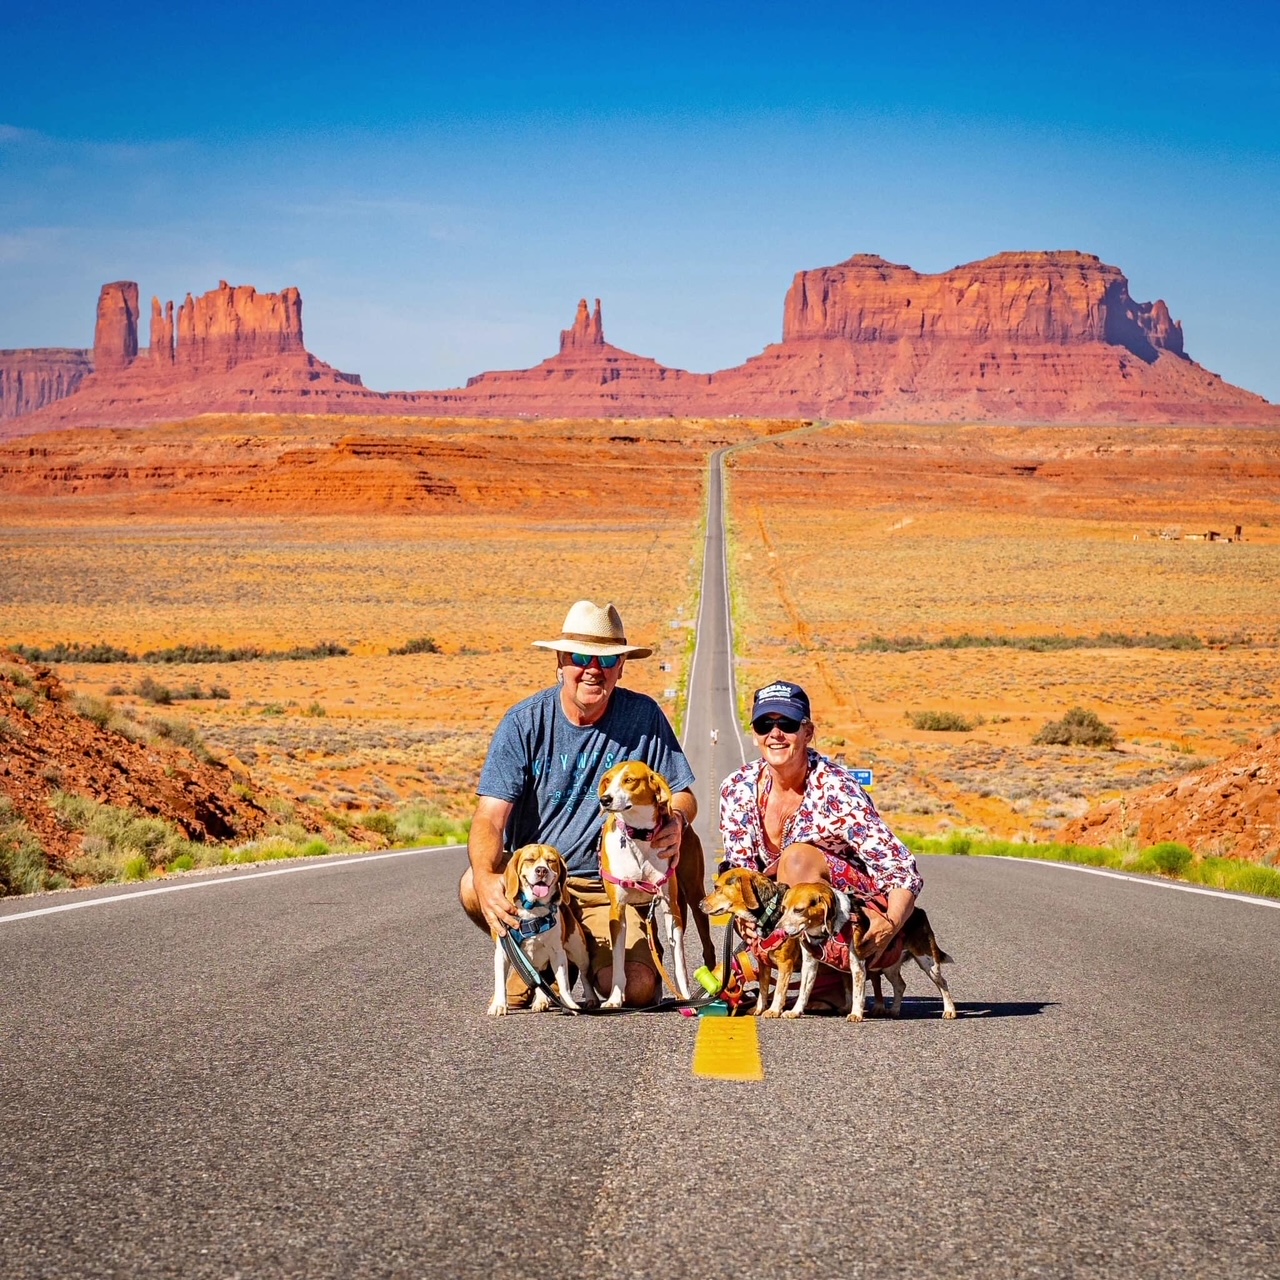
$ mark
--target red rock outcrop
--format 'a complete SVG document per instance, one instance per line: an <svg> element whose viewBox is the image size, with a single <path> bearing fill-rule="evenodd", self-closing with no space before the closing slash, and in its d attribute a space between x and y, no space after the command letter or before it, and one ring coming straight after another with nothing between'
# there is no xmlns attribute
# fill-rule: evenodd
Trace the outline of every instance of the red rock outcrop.
<svg viewBox="0 0 1280 1280"><path fill-rule="evenodd" d="M1163 301L1136 303L1120 270L1081 252L1009 252L930 276L871 255L857 255L836 266L798 273L785 299L782 341L737 367L706 376L668 367L605 342L599 299L591 311L583 298L556 354L530 369L481 373L454 390L378 394L313 357L304 348L300 296L295 288L271 295L225 283L199 298L188 296L176 314L153 299L151 359L136 361L137 286L123 282L103 287L93 373L71 399L18 424L0 422L0 437L71 425L135 425L206 412L310 412L567 418L664 416L846 419L913 422L1280 424L1280 408L1211 374L1185 355L1182 331Z"/></svg>
<svg viewBox="0 0 1280 1280"><path fill-rule="evenodd" d="M1204 856L1228 856L1255 861L1280 852L1280 735L1266 738L1208 768L1189 774L1177 781L1159 784L1098 807L1063 828L1058 838L1071 843L1101 845L1114 843L1130 835L1136 824L1136 838L1141 845L1178 840Z"/></svg>
<svg viewBox="0 0 1280 1280"><path fill-rule="evenodd" d="M455 412L469 415L563 417L630 416L651 417L692 414L712 383L710 377L667 367L650 358L638 356L605 342L600 301L596 300L594 312L589 312L586 300L581 299L572 328L561 331L559 352L531 369L482 373L469 379L465 389L456 393L419 393L413 397L417 405L433 406L435 412Z"/></svg>
<svg viewBox="0 0 1280 1280"><path fill-rule="evenodd" d="M782 341L740 367L714 375L715 397L743 412L928 421L1218 422L1280 424L1277 407L1201 368L1183 354L1183 333L1163 302L1135 303L1122 272L1091 255L1075 252L1007 253L929 276L871 255L857 255L836 266L798 273L786 297Z"/></svg>
<svg viewBox="0 0 1280 1280"><path fill-rule="evenodd" d="M55 348L0 350L0 422L36 412L72 394L92 371L92 353L86 350Z"/></svg>
<svg viewBox="0 0 1280 1280"><path fill-rule="evenodd" d="M159 298L153 296L150 335L149 355L152 362L164 367L170 366L174 363L175 355L174 340L175 336L174 309L172 301L167 302L162 308Z"/></svg>
<svg viewBox="0 0 1280 1280"><path fill-rule="evenodd" d="M286 288L278 294L258 294L254 286L231 286L220 280L218 288L195 299L188 293L177 315L177 343L175 363L186 370L229 370L246 361L304 351L301 295L295 287Z"/></svg>
<svg viewBox="0 0 1280 1280"><path fill-rule="evenodd" d="M138 352L138 320L139 316L138 287L136 283L123 281L105 284L99 293L94 342L94 371L105 371L125 368L136 359Z"/></svg>

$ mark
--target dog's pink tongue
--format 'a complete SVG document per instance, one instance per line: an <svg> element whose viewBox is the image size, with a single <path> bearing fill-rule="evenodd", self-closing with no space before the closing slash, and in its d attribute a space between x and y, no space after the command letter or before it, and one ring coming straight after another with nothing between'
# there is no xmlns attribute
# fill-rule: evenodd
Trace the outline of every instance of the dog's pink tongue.
<svg viewBox="0 0 1280 1280"><path fill-rule="evenodd" d="M550 886L543 884L535 884L530 887L535 898L542 899L547 898L550 893Z"/></svg>

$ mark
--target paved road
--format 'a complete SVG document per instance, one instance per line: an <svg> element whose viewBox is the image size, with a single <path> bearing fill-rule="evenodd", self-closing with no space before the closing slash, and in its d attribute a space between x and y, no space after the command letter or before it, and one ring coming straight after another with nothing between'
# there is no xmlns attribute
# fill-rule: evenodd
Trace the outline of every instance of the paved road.
<svg viewBox="0 0 1280 1280"><path fill-rule="evenodd" d="M1280 1194L1280 909L1042 865L979 859L924 859L925 905L958 965L951 978L962 1018L943 1024L921 978L911 981L906 1019L852 1026L832 1017L763 1025L763 1084L696 1079L689 1068L697 1024L672 1015L606 1019L486 1016L491 952L453 905L461 850L341 860L198 879L194 891L102 890L0 904L0 1276L521 1277L1274 1276L1280 1273L1276 1210ZM28 918L30 909L107 898L102 905Z"/></svg>

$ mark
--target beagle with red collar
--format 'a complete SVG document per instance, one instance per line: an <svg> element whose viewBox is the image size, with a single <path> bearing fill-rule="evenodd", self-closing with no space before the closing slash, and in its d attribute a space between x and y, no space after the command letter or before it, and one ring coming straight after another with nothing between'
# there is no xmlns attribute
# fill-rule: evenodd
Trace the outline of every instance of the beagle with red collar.
<svg viewBox="0 0 1280 1280"><path fill-rule="evenodd" d="M793 886L784 896L780 929L799 940L802 948L800 989L793 1007L781 1015L788 1018L800 1017L806 1008L826 942L844 934L849 938L848 954L852 980L852 1007L847 1021L864 1021L865 989L868 968L863 945L870 918L857 902L824 881ZM943 1019L955 1019L958 1013L940 966L954 961L939 947L925 911L916 908L900 931L901 947L892 942L870 973L876 990L876 1012L883 1010L879 980L882 974L888 977L895 994L890 1016L899 1017L905 986L900 967L909 954L937 987L943 1002Z"/></svg>
<svg viewBox="0 0 1280 1280"><path fill-rule="evenodd" d="M568 871L559 852L548 844L529 844L513 852L504 871L505 892L521 923L510 931L530 962L539 972L549 968L554 976L561 1001L572 1010L579 1007L573 999L568 973L568 961L576 965L591 1003L596 1001L590 982L587 942L582 924L563 898ZM494 932L494 994L487 1012L493 1017L507 1014L507 985L510 963L498 933ZM543 988L534 992L531 1012L542 1012L551 1007L551 1001Z"/></svg>
<svg viewBox="0 0 1280 1280"><path fill-rule="evenodd" d="M613 988L604 1002L604 1008L621 1008L624 996L627 929L626 905L651 908L661 921L679 995L687 1000L690 994L683 950L684 904L676 871L680 856L679 845L670 859L655 849L650 841L654 831L673 813L671 788L663 777L640 761L625 761L608 770L599 783L599 802L605 814L600 853L600 870L610 905Z"/></svg>
<svg viewBox="0 0 1280 1280"><path fill-rule="evenodd" d="M771 878L758 871L744 868L730 868L715 876L712 892L702 899L701 908L711 916L730 912L737 920L752 924L757 940L751 949L762 958L758 979L759 989L753 1015L766 1018L780 1017L789 992L791 979L801 958L801 946L798 939L775 927L780 917L784 899L783 889ZM776 991L771 1004L769 997L774 968L778 970Z"/></svg>

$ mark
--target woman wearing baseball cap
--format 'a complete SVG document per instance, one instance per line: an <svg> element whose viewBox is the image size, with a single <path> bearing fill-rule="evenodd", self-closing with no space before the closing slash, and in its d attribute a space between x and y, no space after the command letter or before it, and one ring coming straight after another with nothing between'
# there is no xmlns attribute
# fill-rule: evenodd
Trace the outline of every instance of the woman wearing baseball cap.
<svg viewBox="0 0 1280 1280"><path fill-rule="evenodd" d="M923 884L913 854L894 836L848 767L821 754L811 746L816 732L808 696L800 685L779 679L755 691L750 725L761 757L744 765L723 782L720 793L720 824L726 863L765 872L787 887L824 880L862 902L870 919L867 958L874 963L910 915Z"/></svg>

